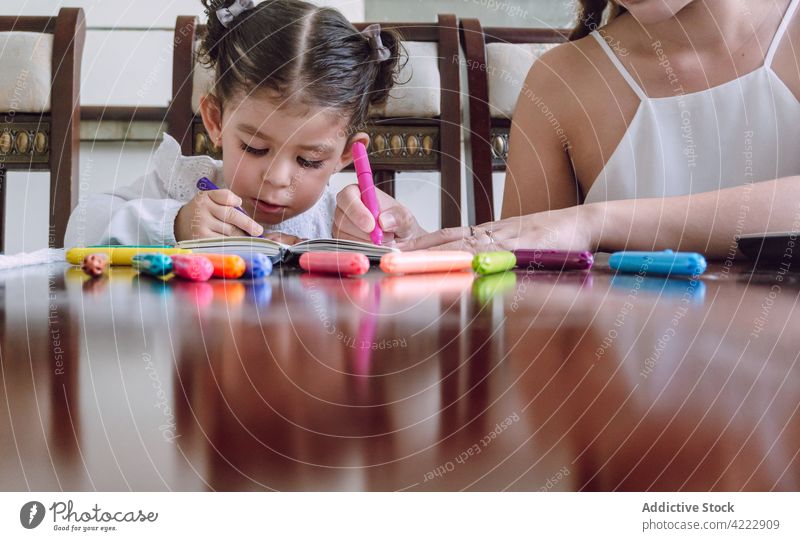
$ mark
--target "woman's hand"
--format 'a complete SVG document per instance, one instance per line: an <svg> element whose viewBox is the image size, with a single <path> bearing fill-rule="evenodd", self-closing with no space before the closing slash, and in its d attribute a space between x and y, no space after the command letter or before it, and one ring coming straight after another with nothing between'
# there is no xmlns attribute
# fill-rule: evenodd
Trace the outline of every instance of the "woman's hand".
<svg viewBox="0 0 800 541"><path fill-rule="evenodd" d="M337 238L370 242L369 233L374 229L375 220L360 198L361 193L357 184L347 186L337 194L337 206L334 219L333 236ZM399 203L393 198L380 190L375 189L380 207L379 223L384 233L384 244L390 244L394 241L401 242L427 233L418 223L411 211Z"/></svg>
<svg viewBox="0 0 800 541"><path fill-rule="evenodd" d="M180 209L176 217L174 228L175 236L178 241L220 236L260 236L263 232L263 227L236 208L242 204L242 199L229 190L225 189L207 191L201 191L189 202Z"/></svg>
<svg viewBox="0 0 800 541"><path fill-rule="evenodd" d="M448 228L419 237L398 243L397 247L404 251L427 249L464 250L475 253L489 251L527 249L596 250L599 224L597 217L597 209L592 205L582 205L559 210L543 212L486 223L473 228L467 227Z"/></svg>

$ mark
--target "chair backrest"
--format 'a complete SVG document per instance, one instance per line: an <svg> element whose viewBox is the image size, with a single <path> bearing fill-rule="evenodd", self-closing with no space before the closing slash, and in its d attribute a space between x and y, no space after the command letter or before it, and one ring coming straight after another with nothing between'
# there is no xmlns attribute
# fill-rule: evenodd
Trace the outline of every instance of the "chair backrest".
<svg viewBox="0 0 800 541"><path fill-rule="evenodd" d="M79 8L62 8L56 17L28 17L0 16L0 150L0 247L5 245L5 204L6 170L49 170L51 174L50 185L48 245L52 247L62 247L70 212L77 205L79 181L80 69L86 29L83 10Z"/></svg>
<svg viewBox="0 0 800 541"><path fill-rule="evenodd" d="M379 23L386 28L394 28L402 34L410 59L400 76L400 81L409 81L393 90L386 105L372 112L373 117L366 128L370 138L369 153L377 186L394 196L395 173L402 171L439 171L441 176L441 222L444 227L461 225L461 184L460 177L461 155L461 120L459 66L457 60L459 51L457 21L455 15L439 15L437 23ZM168 114L168 133L178 141L185 155L208 154L219 158L219 151L209 140L198 111L200 96L208 90L212 75L206 68L196 62L196 41L202 30L194 16L178 16L174 37L173 92ZM357 23L356 28L363 30L370 23Z"/></svg>
<svg viewBox="0 0 800 541"><path fill-rule="evenodd" d="M504 171L508 152L508 139L512 113L531 65L544 52L557 44L568 41L569 31L537 28L483 28L478 19L462 19L460 23L460 36L466 59L469 102L469 129L468 157L472 180L472 205L476 224L495 220L492 175L493 171Z"/></svg>

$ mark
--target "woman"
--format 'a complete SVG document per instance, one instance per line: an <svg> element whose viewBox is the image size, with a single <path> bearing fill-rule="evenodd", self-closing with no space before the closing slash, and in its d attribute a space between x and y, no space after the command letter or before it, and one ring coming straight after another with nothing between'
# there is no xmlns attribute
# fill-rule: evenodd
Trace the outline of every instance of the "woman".
<svg viewBox="0 0 800 541"><path fill-rule="evenodd" d="M703 252L714 258L732 254L735 234L800 229L800 165L800 101L800 70L795 51L800 42L799 0L621 0L609 6L611 22L594 31L607 2L582 0L579 22L571 42L551 50L532 66L514 112L502 220L471 228L453 228L425 234L408 211L389 198L382 199L381 225L396 236L400 249L446 248L487 249L545 248L602 250L670 248ZM335 228L341 236L365 239L373 221L358 200L358 191L350 188L339 195Z"/></svg>

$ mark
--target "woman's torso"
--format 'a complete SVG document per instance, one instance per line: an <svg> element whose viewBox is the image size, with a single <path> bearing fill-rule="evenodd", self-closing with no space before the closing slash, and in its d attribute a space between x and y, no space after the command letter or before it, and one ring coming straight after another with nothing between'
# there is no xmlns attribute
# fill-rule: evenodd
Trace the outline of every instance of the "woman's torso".
<svg viewBox="0 0 800 541"><path fill-rule="evenodd" d="M619 199L667 196L701 192L800 173L800 153L793 149L800 136L800 80L792 46L800 43L799 0L792 0L791 4L773 5L738 51L733 51L726 57L707 53L698 47L699 55L691 58L670 55L667 48L653 40L647 55L634 55L624 48L633 21L613 22L598 40L594 35L576 43L583 65L572 68L579 74L567 82L573 92L573 105L564 104L565 120L570 140L570 159L585 202Z"/></svg>

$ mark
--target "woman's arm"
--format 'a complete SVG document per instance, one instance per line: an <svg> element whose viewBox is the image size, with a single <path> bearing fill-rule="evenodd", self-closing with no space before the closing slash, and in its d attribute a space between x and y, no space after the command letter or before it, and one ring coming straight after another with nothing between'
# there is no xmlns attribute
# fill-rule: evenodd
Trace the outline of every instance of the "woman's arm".
<svg viewBox="0 0 800 541"><path fill-rule="evenodd" d="M502 217L511 217L574 206L580 202L580 194L568 154L569 141L566 127L569 122L567 116L574 113L578 106L564 79L553 71L552 65L563 66L574 53L572 49L563 47L549 51L533 64L528 73L516 105L510 130L509 153L503 200Z"/></svg>
<svg viewBox="0 0 800 541"><path fill-rule="evenodd" d="M614 251L626 249L655 250L667 248L702 252L711 257L723 257L735 248L734 236L740 234L795 230L800 229L800 177L794 176L710 192L678 197L615 201L586 205L594 208L587 214L594 221L592 245L603 251Z"/></svg>
<svg viewBox="0 0 800 541"><path fill-rule="evenodd" d="M624 200L587 204L554 211L542 212L480 225L474 238L469 228L451 228L429 234L400 245L403 250L434 248L479 251L526 248L605 251L670 249L702 252L713 258L722 258L735 250L734 235L772 231L800 230L800 177L794 176L710 192L666 198Z"/></svg>

